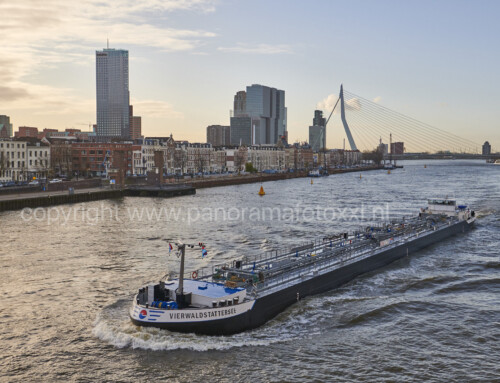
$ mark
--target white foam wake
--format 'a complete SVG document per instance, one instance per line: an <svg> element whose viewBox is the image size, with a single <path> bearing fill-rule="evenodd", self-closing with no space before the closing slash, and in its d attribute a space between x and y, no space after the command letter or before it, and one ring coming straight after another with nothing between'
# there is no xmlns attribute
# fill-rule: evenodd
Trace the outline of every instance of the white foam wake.
<svg viewBox="0 0 500 383"><path fill-rule="evenodd" d="M224 350L241 347L256 346L266 346L277 343L285 342L317 336L327 327L336 326L340 321L343 312L355 302L373 298L353 294L352 287L329 295L310 297L292 306L283 313L263 326L253 330L229 336L208 336L178 333L156 328L135 326L128 317L129 301L121 300L104 308L97 316L94 325L93 332L96 337L116 347L123 348L127 347L150 350L179 350L184 349L197 351Z"/></svg>
<svg viewBox="0 0 500 383"><path fill-rule="evenodd" d="M208 336L178 333L156 328L135 326L128 317L125 306L129 307L127 302L118 302L110 306L106 307L98 314L94 323L93 334L98 338L116 347L121 348L127 347L159 351L160 350L176 350L185 349L197 351L224 350L237 347L258 346L267 346L274 343L291 341L301 332L294 331L294 325L304 324L303 318L297 318L284 326L282 322L274 322L256 330L230 336Z"/></svg>

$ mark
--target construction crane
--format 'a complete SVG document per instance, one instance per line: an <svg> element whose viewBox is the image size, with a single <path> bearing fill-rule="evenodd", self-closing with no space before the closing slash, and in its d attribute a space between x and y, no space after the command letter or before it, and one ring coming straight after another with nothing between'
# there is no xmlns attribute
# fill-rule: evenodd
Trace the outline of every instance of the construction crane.
<svg viewBox="0 0 500 383"><path fill-rule="evenodd" d="M92 123L90 122L88 123L76 123L76 125L83 125L88 126L89 132L93 131L92 130Z"/></svg>

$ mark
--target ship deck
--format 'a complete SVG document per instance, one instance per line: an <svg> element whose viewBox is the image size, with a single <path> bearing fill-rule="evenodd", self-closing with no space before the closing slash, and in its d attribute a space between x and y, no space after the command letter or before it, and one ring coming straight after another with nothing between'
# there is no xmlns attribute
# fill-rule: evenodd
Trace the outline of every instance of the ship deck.
<svg viewBox="0 0 500 383"><path fill-rule="evenodd" d="M194 282L198 282L202 286L213 286L214 293L223 294L224 289L229 289L225 285L235 288L246 289L248 294L267 294L278 288L328 272L334 269L373 255L379 252L426 235L457 222L456 217L449 217L432 215L422 216L387 223L377 226L369 226L351 234L345 233L330 236L318 241L287 249L275 250L259 256L253 257L246 256L233 262L198 270L199 277ZM193 284L193 289L198 289L198 285ZM197 295L203 290L196 290Z"/></svg>
<svg viewBox="0 0 500 383"><path fill-rule="evenodd" d="M188 279L184 279L183 284L183 289L185 294L190 293L202 296L209 298L222 298L236 293L245 290L242 288L230 288L222 284L208 281L200 280ZM171 290L176 290L178 287L178 280L174 280L165 283L166 287Z"/></svg>

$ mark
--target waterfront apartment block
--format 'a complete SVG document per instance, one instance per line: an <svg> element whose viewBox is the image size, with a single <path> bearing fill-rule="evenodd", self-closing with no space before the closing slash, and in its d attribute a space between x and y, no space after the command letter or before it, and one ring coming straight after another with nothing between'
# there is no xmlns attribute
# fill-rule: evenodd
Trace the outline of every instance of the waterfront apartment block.
<svg viewBox="0 0 500 383"><path fill-rule="evenodd" d="M129 110L130 132L130 138L133 140L140 139L142 136L142 118L139 116L134 116L133 107L131 104Z"/></svg>
<svg viewBox="0 0 500 383"><path fill-rule="evenodd" d="M333 149L326 152L326 163L331 167L346 166L350 166L355 165L361 163L362 159L362 153L358 150Z"/></svg>
<svg viewBox="0 0 500 383"><path fill-rule="evenodd" d="M27 175L26 179L40 178L45 179L48 175L50 171L51 166L50 159L50 147L49 143L36 139L29 139L25 142L27 142Z"/></svg>
<svg viewBox="0 0 500 383"><path fill-rule="evenodd" d="M90 142L76 142L72 144L72 169L81 175L94 176L103 176L109 173L110 170L117 171L121 171L126 175L132 175L132 143L112 143Z"/></svg>
<svg viewBox="0 0 500 383"><path fill-rule="evenodd" d="M37 138L38 136L38 128L34 127L20 126L17 132L15 132L15 137L18 138L23 138L30 137Z"/></svg>
<svg viewBox="0 0 500 383"><path fill-rule="evenodd" d="M65 129L65 131L59 131L56 129L45 128L40 132L37 127L19 127L19 131L15 132L15 137L20 139L25 138L38 138L40 141L44 138L58 138L72 140L86 140L95 141L96 135L94 126L92 131L83 132L79 129L69 128Z"/></svg>
<svg viewBox="0 0 500 383"><path fill-rule="evenodd" d="M214 146L228 146L231 144L230 137L230 126L212 125L207 127L207 143L208 143Z"/></svg>
<svg viewBox="0 0 500 383"><path fill-rule="evenodd" d="M21 141L0 140L0 182L25 180L26 158L27 160L27 142Z"/></svg>
<svg viewBox="0 0 500 383"><path fill-rule="evenodd" d="M391 143L391 149L390 153L396 155L403 155L405 150L404 143L405 142L393 142L395 143Z"/></svg>
<svg viewBox="0 0 500 383"><path fill-rule="evenodd" d="M330 166L351 165L361 162L361 155L360 151L338 150L331 150L321 155L315 154L312 147L306 143L289 145L281 141L276 145L240 145L214 146L209 143L191 143L187 141L175 141L171 134L170 137L143 138L130 142L113 143L107 142L83 141L73 136L57 137L45 137L41 140L33 137L0 140L0 181L24 181L38 178L71 176L111 176L115 177L138 176L146 176L151 172L168 176L177 175L234 172L244 171L246 163L250 163L259 171L272 171L303 170L326 164Z"/></svg>
<svg viewBox="0 0 500 383"><path fill-rule="evenodd" d="M50 169L50 146L46 143L42 142L35 138L24 140L0 140L0 182L15 181L27 181L36 178L46 178Z"/></svg>

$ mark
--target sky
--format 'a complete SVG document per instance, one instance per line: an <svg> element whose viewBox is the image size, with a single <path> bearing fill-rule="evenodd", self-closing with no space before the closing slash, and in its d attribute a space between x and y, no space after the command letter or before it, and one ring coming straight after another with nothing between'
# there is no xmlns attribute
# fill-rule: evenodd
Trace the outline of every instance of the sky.
<svg viewBox="0 0 500 383"><path fill-rule="evenodd" d="M96 121L95 86L95 51L105 48L109 38L110 48L129 50L130 94L135 114L142 116L143 134L147 136L166 136L198 142L206 141L206 126L214 124L228 125L234 94L252 84L261 84L285 90L290 142L307 140L315 108L322 107L327 114L339 91L340 84L353 93L426 123L480 144L489 139L494 151L500 151L499 64L500 2L495 0L429 0L411 1L389 0L251 0L69 0L0 0L0 114L9 115L14 126L35 126L39 128L77 128L85 130ZM338 121L333 119L327 130L327 147L341 147L344 135Z"/></svg>

